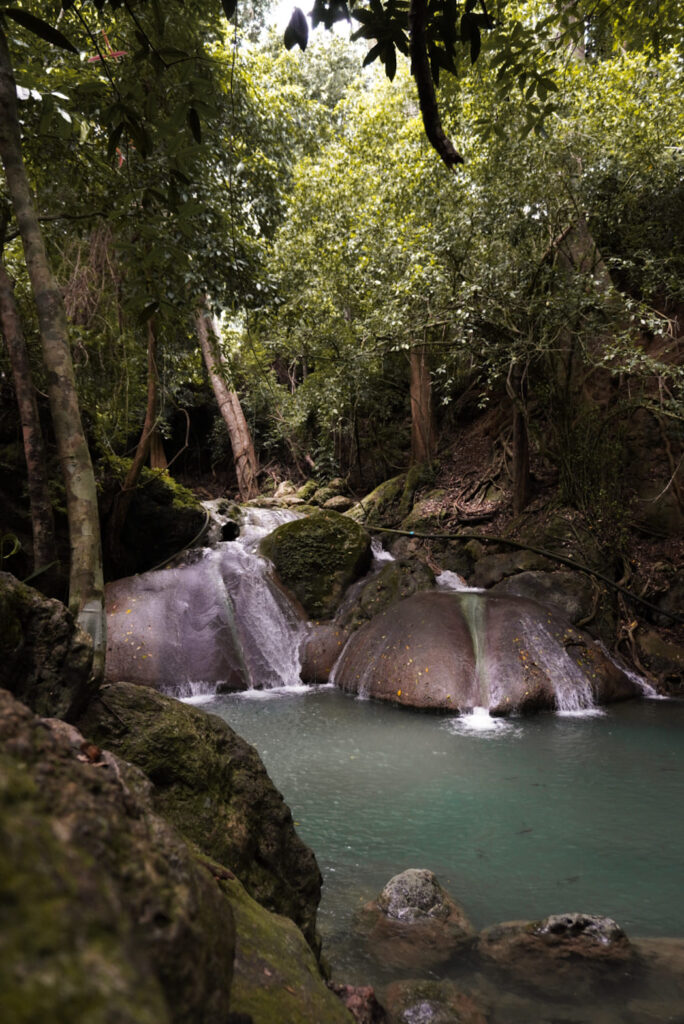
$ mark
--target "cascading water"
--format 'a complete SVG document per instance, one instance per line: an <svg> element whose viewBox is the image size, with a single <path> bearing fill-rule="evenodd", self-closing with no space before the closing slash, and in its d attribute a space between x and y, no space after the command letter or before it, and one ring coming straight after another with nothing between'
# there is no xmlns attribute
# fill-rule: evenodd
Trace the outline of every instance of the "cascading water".
<svg viewBox="0 0 684 1024"><path fill-rule="evenodd" d="M295 513L282 510L247 509L238 538L188 555L187 564L164 570L154 571L110 584L107 595L109 634L107 677L144 682L180 696L189 697L224 690L264 689L299 684L299 648L305 625L295 608L273 581L269 563L256 553L260 539L278 526L297 517Z"/></svg>

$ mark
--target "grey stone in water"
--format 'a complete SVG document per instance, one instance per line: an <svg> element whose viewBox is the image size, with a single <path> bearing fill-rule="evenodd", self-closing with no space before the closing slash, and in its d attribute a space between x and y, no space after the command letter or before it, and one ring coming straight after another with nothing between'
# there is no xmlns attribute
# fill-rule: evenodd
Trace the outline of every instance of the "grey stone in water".
<svg viewBox="0 0 684 1024"><path fill-rule="evenodd" d="M618 942L622 942L625 938L625 934L621 927L611 918L579 913L571 913L562 915L551 915L539 923L534 930L537 935L543 936L547 935L565 939L579 940L583 942L600 944L606 946Z"/></svg>
<svg viewBox="0 0 684 1024"><path fill-rule="evenodd" d="M424 869L408 869L389 881L378 898L378 905L389 918L407 922L427 918L447 919L452 909L448 895L431 871Z"/></svg>

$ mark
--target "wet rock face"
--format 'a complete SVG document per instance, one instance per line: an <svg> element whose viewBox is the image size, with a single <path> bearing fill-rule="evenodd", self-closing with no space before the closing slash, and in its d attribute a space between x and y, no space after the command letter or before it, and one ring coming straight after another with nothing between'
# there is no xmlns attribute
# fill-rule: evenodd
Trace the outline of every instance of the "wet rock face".
<svg viewBox="0 0 684 1024"><path fill-rule="evenodd" d="M419 967L430 969L446 962L458 951L463 949L473 941L474 931L464 911L450 896L431 871L424 869L408 869L390 880L376 900L365 905L357 919L357 928L365 940L371 954L381 963L408 969Z"/></svg>
<svg viewBox="0 0 684 1024"><path fill-rule="evenodd" d="M572 709L641 695L640 687L611 662L588 636L568 624L555 612L523 598L464 592L415 594L376 617L352 635L336 667L334 680L343 690L413 707L464 712L480 705L497 714L560 708Z"/></svg>
<svg viewBox="0 0 684 1024"><path fill-rule="evenodd" d="M233 919L228 900L182 838L152 810L149 783L142 772L95 746L65 722L39 718L4 690L0 694L0 1020L18 1022L49 1021L154 1024L224 1024L228 1017L234 943Z"/></svg>
<svg viewBox="0 0 684 1024"><path fill-rule="evenodd" d="M310 617L316 619L328 619L333 616L347 587L367 571L371 561L371 545L369 535L351 519L331 510L326 510L278 527L261 542L260 551L273 562L276 571L283 584L295 595Z"/></svg>
<svg viewBox="0 0 684 1024"><path fill-rule="evenodd" d="M301 928L312 947L318 949L315 920L322 879L313 853L297 836L289 809L268 776L258 753L221 719L140 686L128 683L105 685L78 726L98 744L113 751L144 770L154 784L151 798L156 810L207 855L235 873L252 896L267 908L291 918Z"/></svg>
<svg viewBox="0 0 684 1024"><path fill-rule="evenodd" d="M388 988L386 994L386 1004L392 1020L398 1024L486 1024L489 1019L486 1004L469 994L463 992L452 982L445 980L440 981L428 980L407 980L393 983Z"/></svg>
<svg viewBox="0 0 684 1024"><path fill-rule="evenodd" d="M0 573L0 684L39 715L60 717L73 722L95 691L91 680L92 644L89 636L77 626L70 612L60 601L46 598L36 590L21 583L8 573Z"/></svg>

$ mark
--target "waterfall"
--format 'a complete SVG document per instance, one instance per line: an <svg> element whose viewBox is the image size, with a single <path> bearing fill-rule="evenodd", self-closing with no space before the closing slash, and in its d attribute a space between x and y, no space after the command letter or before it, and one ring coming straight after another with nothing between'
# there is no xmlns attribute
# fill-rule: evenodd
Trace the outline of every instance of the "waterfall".
<svg viewBox="0 0 684 1024"><path fill-rule="evenodd" d="M299 649L305 626L296 609L273 580L269 562L257 554L259 541L276 527L297 517L291 511L249 508L244 514L238 539L217 543L215 547L187 553L185 563L165 570L157 570L112 583L106 588L109 638L106 673L108 679L125 679L150 685L179 696L196 697L223 690L263 689L298 684L300 669ZM221 514L210 509L221 526Z"/></svg>
<svg viewBox="0 0 684 1024"><path fill-rule="evenodd" d="M526 646L532 659L548 677L554 687L556 706L558 713L579 713L595 709L595 704L589 679L568 654L564 647L542 623L525 614L521 620Z"/></svg>

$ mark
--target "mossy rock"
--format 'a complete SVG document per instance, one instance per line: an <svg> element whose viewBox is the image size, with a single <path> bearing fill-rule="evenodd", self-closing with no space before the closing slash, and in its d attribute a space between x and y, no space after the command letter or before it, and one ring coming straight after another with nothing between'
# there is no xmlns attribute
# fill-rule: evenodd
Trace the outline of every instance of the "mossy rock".
<svg viewBox="0 0 684 1024"><path fill-rule="evenodd" d="M183 839L152 810L149 782L141 771L86 742L75 728L59 721L39 718L4 690L0 694L0 1020L14 1024L223 1024L228 1018L235 931L229 903Z"/></svg>
<svg viewBox="0 0 684 1024"><path fill-rule="evenodd" d="M220 886L230 903L235 920L237 937L233 985L231 991L231 1010L236 1015L243 1014L255 1024L353 1024L353 1019L336 995L329 990L321 974L319 966L301 933L289 919L269 912L253 900L237 880L221 877Z"/></svg>
<svg viewBox="0 0 684 1024"><path fill-rule="evenodd" d="M386 480L365 497L348 513L348 517L359 523L364 523L394 527L400 520L396 512L396 507L405 487L408 474L404 473Z"/></svg>
<svg viewBox="0 0 684 1024"><path fill-rule="evenodd" d="M46 598L33 588L21 583L8 573L0 573L0 684L38 714L73 721L83 710L96 689L91 674L93 652L91 638L78 627L68 609L58 600Z"/></svg>
<svg viewBox="0 0 684 1024"><path fill-rule="evenodd" d="M367 571L372 560L370 536L352 520L333 511L324 510L307 517L282 525L261 541L260 552L271 560L281 581L298 599L310 617L316 619L327 619L333 616L348 586Z"/></svg>
<svg viewBox="0 0 684 1024"><path fill-rule="evenodd" d="M433 589L435 585L435 574L426 564L417 559L400 559L388 563L365 584L351 606L342 612L338 620L340 624L347 629L355 629L378 614L412 594Z"/></svg>
<svg viewBox="0 0 684 1024"><path fill-rule="evenodd" d="M322 880L313 853L297 836L289 809L269 778L257 752L231 729L223 719L188 706L143 686L122 682L104 686L78 725L89 738L143 769L155 785L152 795L155 810L207 855L235 873L253 897L268 908L292 918L317 950L315 919Z"/></svg>
<svg viewBox="0 0 684 1024"><path fill-rule="evenodd" d="M318 481L311 479L305 482L296 492L296 496L306 502L309 502L320 486Z"/></svg>

